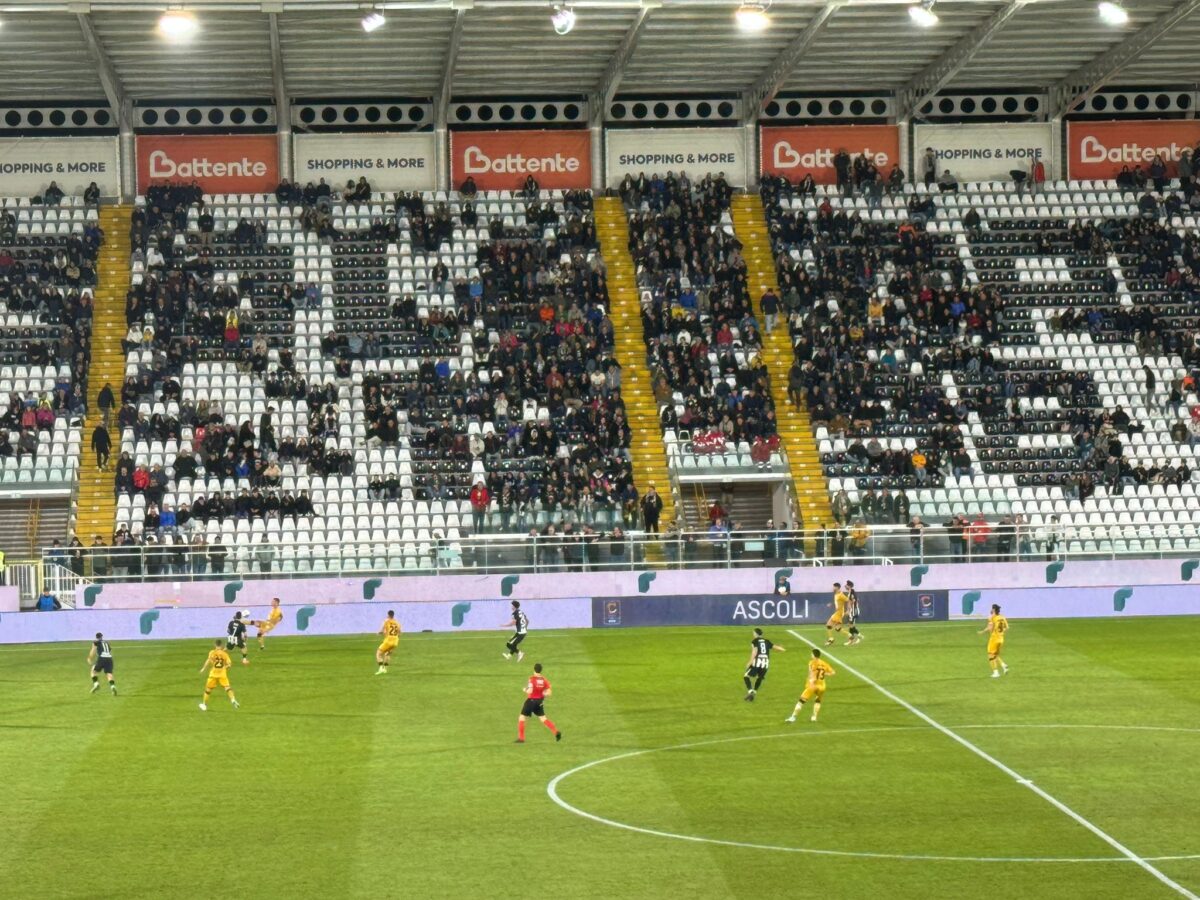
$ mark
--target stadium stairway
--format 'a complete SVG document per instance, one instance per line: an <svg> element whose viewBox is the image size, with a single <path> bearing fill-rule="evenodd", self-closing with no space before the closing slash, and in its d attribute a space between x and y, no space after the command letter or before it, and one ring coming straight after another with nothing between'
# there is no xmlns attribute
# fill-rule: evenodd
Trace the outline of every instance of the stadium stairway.
<svg viewBox="0 0 1200 900"><path fill-rule="evenodd" d="M110 435L114 446L108 470L97 471L95 454L91 447L91 431L100 419L97 397L105 383L111 383L118 400L124 376L125 360L122 342L127 330L124 311L126 295L130 285L130 246L129 235L132 206L110 206L100 210L100 224L105 236L98 263L98 286L95 292L91 352L88 374L88 416L82 439L75 532L86 546L94 535L100 535L107 544L113 532L115 515L114 468L120 445L120 435L113 422L110 426Z"/></svg>
<svg viewBox="0 0 1200 900"><path fill-rule="evenodd" d="M629 234L625 208L618 197L595 197L595 222L606 266L611 316L615 332L615 355L622 369L622 392L632 433L631 450L634 479L640 493L644 493L649 483L654 483L664 503L659 525L664 531L676 516L659 415L645 361L646 351L635 272L628 248Z"/></svg>
<svg viewBox="0 0 1200 900"><path fill-rule="evenodd" d="M785 318L781 316L780 323L773 332L763 334L763 355L769 373L781 440L790 465L796 504L806 527L813 528L833 522L829 491L806 407L793 407L787 396L788 375L794 359L791 341ZM755 302L770 288L778 294L776 267L761 199L757 193L735 194L731 210L736 236L742 244L747 270L748 287ZM759 320L765 323L765 317L758 308Z"/></svg>

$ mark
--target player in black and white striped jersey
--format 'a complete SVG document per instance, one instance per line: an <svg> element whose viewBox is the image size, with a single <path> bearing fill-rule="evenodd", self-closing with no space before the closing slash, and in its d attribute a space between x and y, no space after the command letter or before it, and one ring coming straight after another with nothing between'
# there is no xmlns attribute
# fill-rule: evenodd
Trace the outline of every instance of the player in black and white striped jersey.
<svg viewBox="0 0 1200 900"><path fill-rule="evenodd" d="M852 581L847 580L845 590L847 596L846 613L846 621L849 626L847 645L853 645L861 642L863 637L857 626L861 612L860 601Z"/></svg>
<svg viewBox="0 0 1200 900"><path fill-rule="evenodd" d="M770 654L774 649L784 653L785 648L765 638L760 628L754 628L751 654L748 666L744 675L744 681L747 691L744 701L753 702L757 692L768 672L770 661Z"/></svg>
<svg viewBox="0 0 1200 900"><path fill-rule="evenodd" d="M505 624L511 624L514 630L512 637L506 643L505 659L511 659L514 654L519 662L524 656L523 651L519 650L519 646L524 640L527 635L529 622L525 613L521 610L519 601L511 601L512 611L510 622Z"/></svg>
<svg viewBox="0 0 1200 900"><path fill-rule="evenodd" d="M100 686L99 673L103 672L106 676L112 695L116 696L117 690L113 673L113 659L112 652L109 642L105 640L102 633L97 632L88 656L88 661L91 666L91 693L97 692Z"/></svg>

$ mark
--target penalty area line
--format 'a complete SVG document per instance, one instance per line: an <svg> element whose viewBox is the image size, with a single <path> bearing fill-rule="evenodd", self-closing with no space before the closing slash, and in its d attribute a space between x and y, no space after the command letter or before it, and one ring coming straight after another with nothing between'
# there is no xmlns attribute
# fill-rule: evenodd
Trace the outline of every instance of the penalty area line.
<svg viewBox="0 0 1200 900"><path fill-rule="evenodd" d="M1011 777L1016 783L1028 789L1090 832L1166 886L1189 900L1200 900L1197 895L1171 878L1155 866L1135 853L1118 840L1016 771L965 738L935 720L927 714L847 663L825 652L820 646L794 630L789 629L790 634L812 648L822 650L822 654L840 667L906 710L928 725Z"/></svg>

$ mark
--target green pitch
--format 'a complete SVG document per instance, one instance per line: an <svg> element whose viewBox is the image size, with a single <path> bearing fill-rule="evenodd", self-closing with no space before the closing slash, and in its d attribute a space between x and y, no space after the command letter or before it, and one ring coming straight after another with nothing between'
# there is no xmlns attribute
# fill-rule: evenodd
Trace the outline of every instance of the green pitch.
<svg viewBox="0 0 1200 900"><path fill-rule="evenodd" d="M755 703L742 701L750 629L714 628L532 633L523 664L501 659L503 634L405 635L389 676L374 677L374 638L277 637L231 673L241 711L215 693L206 714L198 710L205 642L114 644L120 697L88 693L84 645L0 648L0 867L7 896L103 898L497 898L501 897L684 898L1167 898L1200 894L1200 619L1014 622L1005 654L1012 673L990 680L978 623L867 626L862 646L832 648L834 668L820 722L786 725L810 650L783 628L766 629L783 646ZM843 668L845 662L1043 790L1178 886L1173 888L1029 788ZM523 685L534 661L542 661L555 689L546 709L565 734L560 745L534 719L525 745L513 744ZM553 778L592 761L659 748L586 768L557 781L558 806L546 792ZM588 819L568 807L639 831Z"/></svg>

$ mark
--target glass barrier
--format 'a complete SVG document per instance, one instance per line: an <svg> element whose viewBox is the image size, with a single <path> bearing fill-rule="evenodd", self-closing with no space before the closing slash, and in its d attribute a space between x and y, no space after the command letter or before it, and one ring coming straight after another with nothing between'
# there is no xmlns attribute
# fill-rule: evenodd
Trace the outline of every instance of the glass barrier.
<svg viewBox="0 0 1200 900"><path fill-rule="evenodd" d="M767 530L668 532L662 534L584 531L570 534L488 535L450 541L437 536L413 542L284 542L260 533L241 535L232 544L174 542L175 534L164 534L154 543L87 548L73 568L59 549L43 552L44 570L55 567L86 581L219 580L227 578L330 577L352 572L396 575L528 573L781 566L873 565L1185 557L1200 553L1200 539L1195 528L1172 527L1116 526L1101 530L975 522L966 527L867 525L785 532Z"/></svg>

